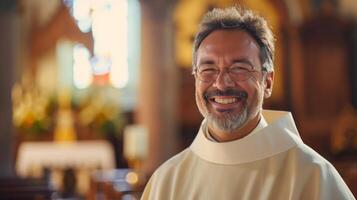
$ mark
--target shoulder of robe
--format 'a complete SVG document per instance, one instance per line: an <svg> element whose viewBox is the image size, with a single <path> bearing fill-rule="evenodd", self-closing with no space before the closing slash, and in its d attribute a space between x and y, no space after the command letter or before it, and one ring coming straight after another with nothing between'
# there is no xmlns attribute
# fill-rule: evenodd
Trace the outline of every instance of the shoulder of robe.
<svg viewBox="0 0 357 200"><path fill-rule="evenodd" d="M302 143L297 146L297 151L301 160L302 161L307 163L305 164L309 164L312 166L319 168L332 167L331 163L314 150L310 147L305 144Z"/></svg>
<svg viewBox="0 0 357 200"><path fill-rule="evenodd" d="M314 199L322 199L326 200L341 199L355 199L349 188L347 186L338 172L332 164L311 148L304 144L302 144L297 146L297 150L304 167L300 170L306 171L308 178L305 183L306 184L303 191L304 195L307 195L305 199L313 198ZM307 196L311 194L313 196Z"/></svg>
<svg viewBox="0 0 357 200"><path fill-rule="evenodd" d="M167 195L170 193L172 184L171 184L177 173L177 170L181 169L180 165L190 158L187 157L193 156L192 155L192 151L188 148L177 154L165 162L157 169L154 172L146 186L142 196L141 200L162 199L167 199Z"/></svg>
<svg viewBox="0 0 357 200"><path fill-rule="evenodd" d="M166 161L156 170L155 171L153 175L154 176L164 175L168 173L172 173L173 170L175 170L190 157L192 153L190 149L188 148L186 148L186 149L179 153L174 156L168 160Z"/></svg>

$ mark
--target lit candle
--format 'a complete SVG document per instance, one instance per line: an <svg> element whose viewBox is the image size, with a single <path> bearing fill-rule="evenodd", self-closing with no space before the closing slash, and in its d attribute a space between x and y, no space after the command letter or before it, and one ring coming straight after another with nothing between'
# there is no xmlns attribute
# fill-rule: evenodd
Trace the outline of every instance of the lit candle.
<svg viewBox="0 0 357 200"><path fill-rule="evenodd" d="M142 125L137 124L135 125L130 125L125 128L124 133L124 156L130 161L140 160L144 160L147 156L148 150L148 132L147 128Z"/></svg>

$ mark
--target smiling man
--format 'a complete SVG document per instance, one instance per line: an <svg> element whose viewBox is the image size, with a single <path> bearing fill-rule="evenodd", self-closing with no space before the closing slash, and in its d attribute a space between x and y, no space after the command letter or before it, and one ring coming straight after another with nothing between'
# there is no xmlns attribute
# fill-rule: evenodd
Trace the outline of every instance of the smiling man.
<svg viewBox="0 0 357 200"><path fill-rule="evenodd" d="M200 44L195 56L195 69L194 73L196 77L196 100L200 111L207 121L209 132L213 138L221 142L230 141L242 138L250 133L257 125L261 118L263 99L270 96L273 82L273 72L261 67L260 52L259 46L253 37L245 31L225 28L227 29L217 30L208 35Z"/></svg>
<svg viewBox="0 0 357 200"><path fill-rule="evenodd" d="M162 165L153 175L147 185L141 199L166 200L205 200L256 199L267 200L312 199L331 200L354 199L353 195L333 166L326 160L302 142L290 113L281 111L267 111L262 109L264 99L271 96L274 77L273 63L274 47L272 33L264 19L250 11L234 7L225 9L214 9L205 15L194 41L193 64L193 72L195 79L196 95L196 102L201 113L205 118L195 139L191 146Z"/></svg>

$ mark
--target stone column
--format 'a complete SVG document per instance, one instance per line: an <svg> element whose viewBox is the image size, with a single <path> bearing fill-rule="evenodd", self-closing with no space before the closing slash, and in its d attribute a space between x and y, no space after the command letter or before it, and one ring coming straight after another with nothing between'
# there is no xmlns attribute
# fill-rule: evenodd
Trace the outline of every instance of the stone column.
<svg viewBox="0 0 357 200"><path fill-rule="evenodd" d="M177 124L176 115L178 91L178 70L174 62L174 36L173 15L174 1L149 0L151 1L141 1L142 36L141 37L142 50L140 76L138 118L139 121L149 128L149 151L148 158L145 162L144 168L146 172L151 173L161 164L175 153L176 153L178 141L177 136Z"/></svg>
<svg viewBox="0 0 357 200"><path fill-rule="evenodd" d="M0 108L0 177L10 177L14 175L14 152L13 150L14 140L12 124L12 107L11 92L13 80L15 64L15 45L17 32L16 27L18 21L16 10L16 1L9 0L5 0L0 2L0 29L1 27L0 36Z"/></svg>

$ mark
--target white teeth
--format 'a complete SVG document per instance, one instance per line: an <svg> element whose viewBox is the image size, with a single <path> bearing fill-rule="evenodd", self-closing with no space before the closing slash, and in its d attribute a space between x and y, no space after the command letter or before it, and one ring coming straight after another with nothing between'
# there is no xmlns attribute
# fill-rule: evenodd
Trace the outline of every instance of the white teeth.
<svg viewBox="0 0 357 200"><path fill-rule="evenodd" d="M236 98L215 98L215 100L214 98L215 102L222 104L228 104L236 102Z"/></svg>

